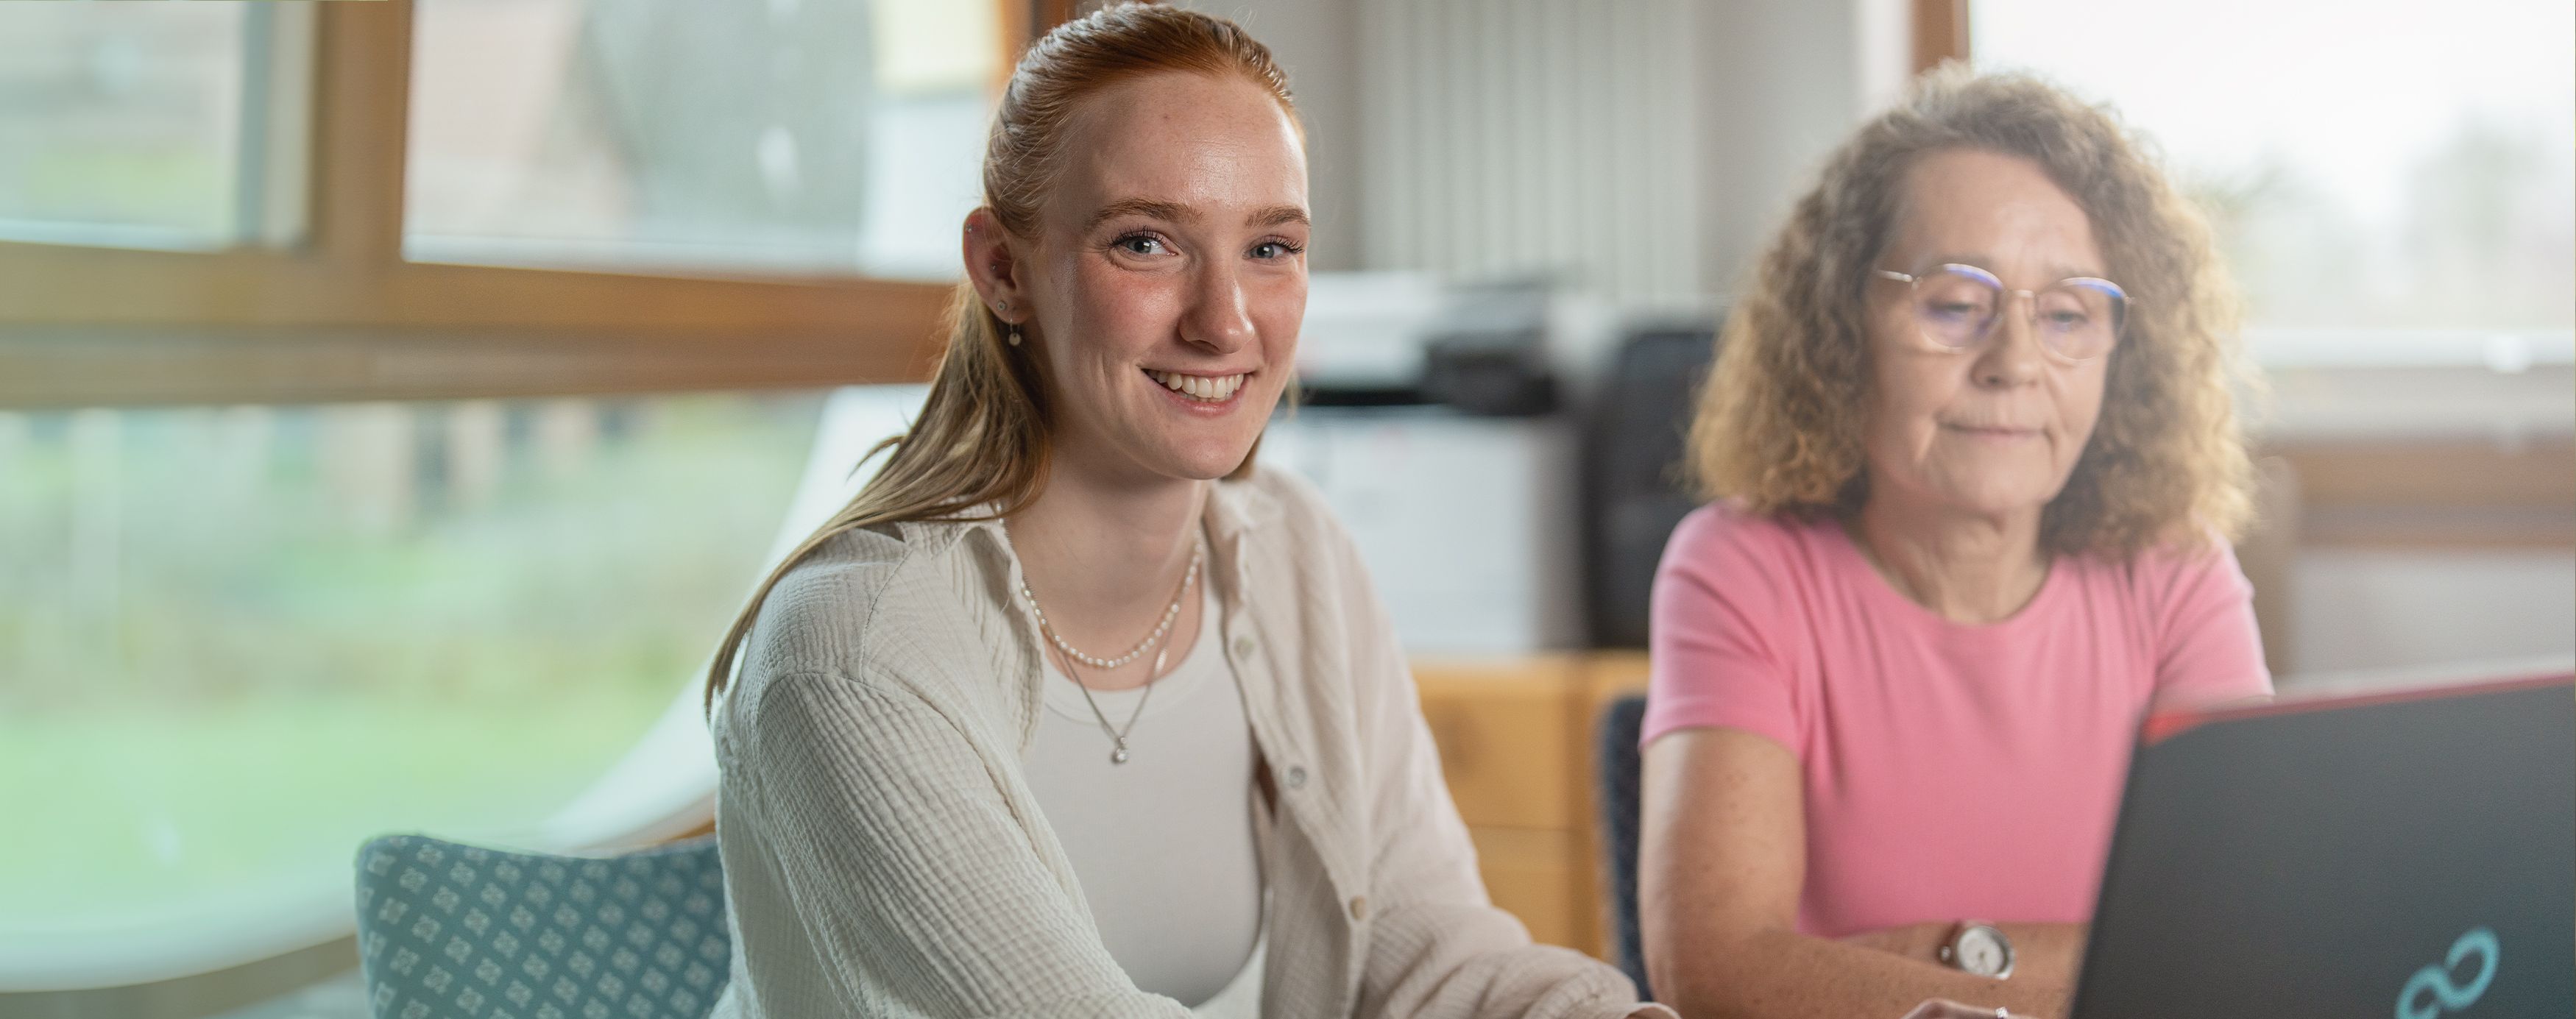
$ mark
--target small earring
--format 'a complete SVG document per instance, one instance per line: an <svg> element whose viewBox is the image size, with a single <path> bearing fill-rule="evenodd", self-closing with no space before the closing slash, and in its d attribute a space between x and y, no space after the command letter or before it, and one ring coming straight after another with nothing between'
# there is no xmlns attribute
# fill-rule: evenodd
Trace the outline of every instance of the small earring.
<svg viewBox="0 0 2576 1019"><path fill-rule="evenodd" d="M1010 346L1017 347L1021 345L1022 339L1020 330L1017 325L1013 325L1009 328L1008 335L1008 342Z"/></svg>

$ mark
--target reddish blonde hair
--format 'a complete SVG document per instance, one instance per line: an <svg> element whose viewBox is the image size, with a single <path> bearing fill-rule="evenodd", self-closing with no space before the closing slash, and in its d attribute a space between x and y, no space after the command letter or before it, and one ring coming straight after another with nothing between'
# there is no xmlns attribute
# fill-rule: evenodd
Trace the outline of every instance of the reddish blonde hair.
<svg viewBox="0 0 2576 1019"><path fill-rule="evenodd" d="M879 442L861 461L891 448L887 463L848 504L795 549L760 583L725 635L707 673L706 704L709 709L729 682L737 656L763 601L783 576L824 543L849 530L898 521L994 519L1016 513L1043 493L1050 460L1051 425L1043 382L1030 350L1005 343L1007 327L968 281L958 284L949 315L950 336L919 420L909 432ZM1120 82L1157 73L1176 72L1247 79L1269 91L1294 125L1298 122L1286 77L1265 46L1226 19L1157 4L1125 2L1058 26L1028 48L1015 69L995 113L982 172L985 206L1014 237L1036 238L1042 208L1065 161L1066 123L1083 100ZM1253 461L1249 454L1231 477L1248 475Z"/></svg>

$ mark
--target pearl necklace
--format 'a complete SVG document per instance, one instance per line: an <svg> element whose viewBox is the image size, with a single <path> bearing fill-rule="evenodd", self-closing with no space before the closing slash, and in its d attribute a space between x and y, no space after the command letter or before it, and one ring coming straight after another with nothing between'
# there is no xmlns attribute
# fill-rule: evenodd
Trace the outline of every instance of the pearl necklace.
<svg viewBox="0 0 2576 1019"><path fill-rule="evenodd" d="M1030 606L1043 632L1059 650L1071 658L1095 669L1113 669L1134 661L1163 637L1174 622L1201 566L1202 550L1194 548L1191 562L1179 591L1155 628L1128 653L1115 659L1096 658L1077 650L1052 627L1023 576L1022 595Z"/></svg>
<svg viewBox="0 0 2576 1019"><path fill-rule="evenodd" d="M1077 660L1096 668L1107 669L1132 661L1160 642L1168 631L1193 584L1200 567L1203 548L1194 548L1191 563L1175 599L1151 634L1128 654L1117 659L1098 659L1076 650L1055 631L1047 620L1024 576L1022 591L1043 632L1066 657L1066 672L1093 711L1101 729L1113 741L1112 765L1122 765L1130 759L1127 741L1150 698L1156 676L1149 674L1144 692L1124 729L1112 726L1089 689L1074 672L1072 665ZM1160 673L1169 649L1165 646L1163 654L1158 654L1151 672Z"/></svg>

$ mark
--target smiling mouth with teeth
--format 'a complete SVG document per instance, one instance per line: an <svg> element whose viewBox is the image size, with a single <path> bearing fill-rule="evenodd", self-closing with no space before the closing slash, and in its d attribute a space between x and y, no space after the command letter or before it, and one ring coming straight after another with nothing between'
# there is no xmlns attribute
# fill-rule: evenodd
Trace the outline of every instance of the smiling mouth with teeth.
<svg viewBox="0 0 2576 1019"><path fill-rule="evenodd" d="M1194 401L1213 403L1224 402L1234 395L1248 377L1248 372L1224 376L1195 376L1172 372L1145 370L1148 376L1168 389Z"/></svg>

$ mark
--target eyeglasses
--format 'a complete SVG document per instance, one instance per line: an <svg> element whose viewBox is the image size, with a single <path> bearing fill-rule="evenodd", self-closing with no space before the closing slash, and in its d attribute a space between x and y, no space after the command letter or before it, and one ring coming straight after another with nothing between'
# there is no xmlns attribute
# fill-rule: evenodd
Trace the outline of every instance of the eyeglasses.
<svg viewBox="0 0 2576 1019"><path fill-rule="evenodd" d="M2047 349L2068 360L2083 361L2108 353L2124 332L2128 297L2119 286L2107 280L2088 277L2068 278L2040 291L2008 290L1996 275L1976 266L1944 263L1921 276L1875 269L1876 276L1910 284L1913 313L1924 339L1938 348L1958 352L1982 342L1993 332L2008 297L2023 296L2033 299L2028 322Z"/></svg>

